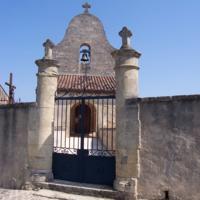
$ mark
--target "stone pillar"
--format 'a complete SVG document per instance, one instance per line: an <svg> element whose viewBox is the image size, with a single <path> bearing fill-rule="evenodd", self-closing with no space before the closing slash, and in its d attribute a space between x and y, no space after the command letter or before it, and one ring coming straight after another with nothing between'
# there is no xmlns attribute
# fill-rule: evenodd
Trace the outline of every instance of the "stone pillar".
<svg viewBox="0 0 200 200"><path fill-rule="evenodd" d="M128 195L127 199L137 199L137 180L139 173L139 156L140 132L140 126L138 114L139 112L139 108L137 103L138 91L138 61L141 54L131 48L130 42L130 38L132 34L125 26L119 34L122 38L122 46L119 50L115 50L112 54L115 59L116 64L115 68L116 84L116 179L114 184L114 188L119 191L123 191Z"/></svg>
<svg viewBox="0 0 200 200"><path fill-rule="evenodd" d="M36 98L37 106L36 122L37 120L37 133L34 139L34 145L33 143L31 152L32 156L32 175L33 181L46 181L53 178L52 173L52 165L53 143L53 127L54 111L55 97L55 93L57 89L57 82L58 66L57 61L52 59L52 52L53 44L49 39L44 43L45 51L45 58L35 61L38 67L37 82Z"/></svg>

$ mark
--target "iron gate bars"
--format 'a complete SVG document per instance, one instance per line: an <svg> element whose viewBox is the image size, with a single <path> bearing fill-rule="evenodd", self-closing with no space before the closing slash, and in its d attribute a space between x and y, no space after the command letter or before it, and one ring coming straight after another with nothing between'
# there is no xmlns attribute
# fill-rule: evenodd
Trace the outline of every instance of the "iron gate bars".
<svg viewBox="0 0 200 200"><path fill-rule="evenodd" d="M82 153L87 154L90 156L113 156L115 152L115 96L83 96L81 97L56 97L55 100L54 130L54 152L59 153L70 154L74 154L76 155Z"/></svg>

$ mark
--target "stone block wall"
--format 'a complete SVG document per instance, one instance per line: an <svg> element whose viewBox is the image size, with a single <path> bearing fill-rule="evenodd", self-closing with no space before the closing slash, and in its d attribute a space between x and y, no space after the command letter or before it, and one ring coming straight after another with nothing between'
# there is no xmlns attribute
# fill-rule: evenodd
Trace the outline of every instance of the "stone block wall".
<svg viewBox="0 0 200 200"><path fill-rule="evenodd" d="M200 200L200 192L199 188L200 184L200 96L192 96L180 96L170 97L150 98L146 98L138 100L140 105L140 111L139 115L141 126L141 137L140 160L140 175L138 181L138 192L140 198L149 199L164 199L165 194L169 193L169 199L194 200Z"/></svg>
<svg viewBox="0 0 200 200"><path fill-rule="evenodd" d="M164 199L167 192L170 200L176 199L185 200L199 200L200 194L199 186L200 182L200 95L193 95L189 96L183 96L133 99L127 100L124 109L125 114L121 121L125 120L124 128L127 130L127 133L121 137L126 137L126 145L127 149L131 148L133 136L139 140L134 139L134 144L138 143L139 152L131 153L127 150L128 154L127 161L123 159L123 164L129 172L138 178L137 187L138 198L151 200L156 199ZM36 132L37 124L37 109L35 103L22 103L24 104L4 105L0 105L0 187L9 188L21 188L24 183L29 180L32 164L32 152L31 145L37 138ZM129 158L134 161L138 159L132 159L135 155L139 155L139 166L137 162L128 162ZM117 146L119 153L122 146ZM121 172L123 176L126 172Z"/></svg>
<svg viewBox="0 0 200 200"><path fill-rule="evenodd" d="M34 114L36 110L34 103L22 103L24 104L4 105L0 105L0 187L17 189L21 188L28 178L29 174L29 168L30 170L29 161L28 142L29 135L35 132L34 118Z"/></svg>

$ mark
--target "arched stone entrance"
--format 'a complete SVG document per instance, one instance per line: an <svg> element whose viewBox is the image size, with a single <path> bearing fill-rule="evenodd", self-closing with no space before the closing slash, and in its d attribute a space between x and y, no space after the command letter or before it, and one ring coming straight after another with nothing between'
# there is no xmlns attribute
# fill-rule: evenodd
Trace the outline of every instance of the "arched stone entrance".
<svg viewBox="0 0 200 200"><path fill-rule="evenodd" d="M95 106L88 103L83 103L85 104L80 103L76 103L71 109L70 114L71 121L70 122L70 135L73 136L78 136L82 133L81 132L85 134L83 135L89 135L96 131L96 111ZM84 118L81 117L84 116Z"/></svg>
<svg viewBox="0 0 200 200"><path fill-rule="evenodd" d="M79 105L75 108L75 120L74 120L75 122L74 127L75 133L76 133L80 134L81 132L81 128L84 134L88 134L91 130L91 110L89 106L84 104L82 105L83 104ZM84 113L84 116L83 123L81 123L81 113Z"/></svg>

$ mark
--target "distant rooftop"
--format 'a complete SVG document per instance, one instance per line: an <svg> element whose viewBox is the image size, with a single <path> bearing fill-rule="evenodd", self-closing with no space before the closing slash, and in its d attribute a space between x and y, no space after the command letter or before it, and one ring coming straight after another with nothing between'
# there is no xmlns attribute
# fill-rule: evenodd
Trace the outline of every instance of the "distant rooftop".
<svg viewBox="0 0 200 200"><path fill-rule="evenodd" d="M8 102L8 95L7 94L1 85L0 86L0 105L3 104L7 104Z"/></svg>

